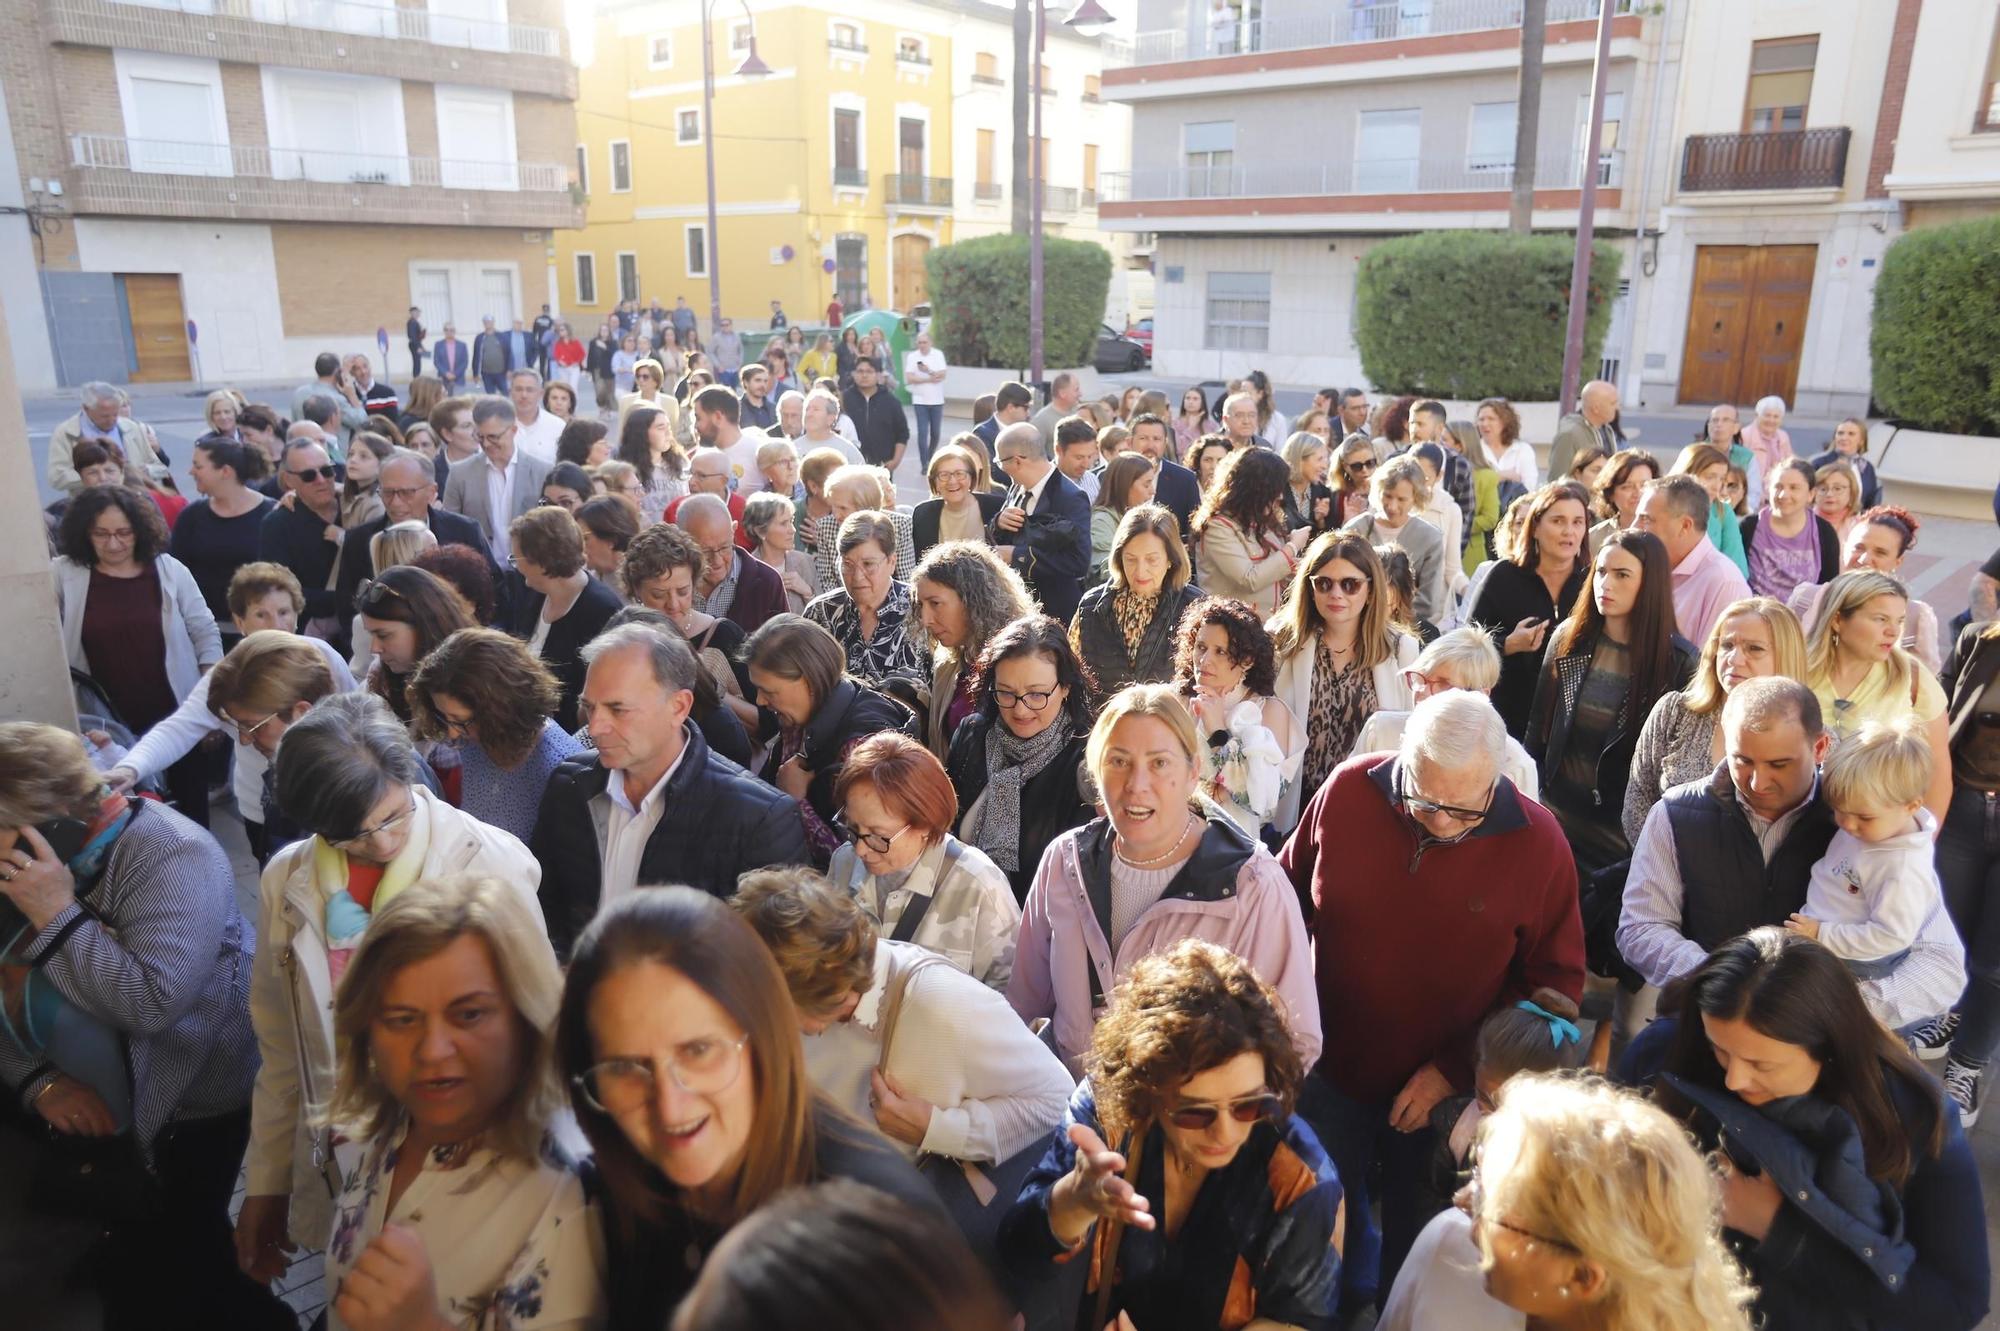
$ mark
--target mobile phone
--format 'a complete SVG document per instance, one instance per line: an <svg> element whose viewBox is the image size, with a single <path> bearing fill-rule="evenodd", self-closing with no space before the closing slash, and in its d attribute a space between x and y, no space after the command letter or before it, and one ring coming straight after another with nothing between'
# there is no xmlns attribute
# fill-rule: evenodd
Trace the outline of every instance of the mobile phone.
<svg viewBox="0 0 2000 1331"><path fill-rule="evenodd" d="M81 851L89 839L89 826L81 820L71 817L66 817L39 824L36 829L48 843L58 860L67 863Z"/></svg>

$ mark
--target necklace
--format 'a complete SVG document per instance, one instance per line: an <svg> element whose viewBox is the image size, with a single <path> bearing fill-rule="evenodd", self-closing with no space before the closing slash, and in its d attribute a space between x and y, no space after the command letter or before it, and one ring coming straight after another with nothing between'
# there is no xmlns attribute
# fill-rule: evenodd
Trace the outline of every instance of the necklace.
<svg viewBox="0 0 2000 1331"><path fill-rule="evenodd" d="M1160 856L1149 859L1134 859L1120 849L1118 853L1120 859L1130 867L1143 869L1155 867L1168 862L1177 854L1193 830L1201 821L1191 810L1187 816L1187 822L1180 837L1168 851Z"/></svg>

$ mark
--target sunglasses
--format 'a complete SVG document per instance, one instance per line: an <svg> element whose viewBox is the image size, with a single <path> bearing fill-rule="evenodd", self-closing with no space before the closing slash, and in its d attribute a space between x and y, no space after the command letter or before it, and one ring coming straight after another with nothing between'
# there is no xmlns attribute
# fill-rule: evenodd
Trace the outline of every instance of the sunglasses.
<svg viewBox="0 0 2000 1331"><path fill-rule="evenodd" d="M1351 473L1370 472L1376 468L1377 462L1373 459L1352 460L1346 464L1346 469Z"/></svg>
<svg viewBox="0 0 2000 1331"><path fill-rule="evenodd" d="M1359 576L1337 578L1327 575L1314 575L1309 580L1313 591L1322 595L1332 595L1337 589L1343 596L1353 597L1361 594L1368 586L1367 578Z"/></svg>
<svg viewBox="0 0 2000 1331"><path fill-rule="evenodd" d="M402 599L401 594L393 587L375 580L367 580L356 586L356 605L365 612L391 598Z"/></svg>
<svg viewBox="0 0 2000 1331"><path fill-rule="evenodd" d="M1168 1112L1166 1118L1176 1127L1192 1131L1208 1130L1225 1111L1233 1121L1240 1124L1251 1124L1278 1116L1282 1108L1279 1098L1267 1092L1218 1105L1212 1104L1183 1105Z"/></svg>
<svg viewBox="0 0 2000 1331"><path fill-rule="evenodd" d="M308 483L322 479L331 481L337 478L337 469L332 464L317 468L310 468L295 470L289 470L289 474L302 483Z"/></svg>

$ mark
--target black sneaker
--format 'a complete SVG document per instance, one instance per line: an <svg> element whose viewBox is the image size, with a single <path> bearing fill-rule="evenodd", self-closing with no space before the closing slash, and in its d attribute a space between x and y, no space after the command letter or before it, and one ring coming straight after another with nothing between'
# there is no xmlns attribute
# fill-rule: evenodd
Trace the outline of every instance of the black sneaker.
<svg viewBox="0 0 2000 1331"><path fill-rule="evenodd" d="M1946 1057L1960 1020L1957 1011L1951 1011L1920 1026L1907 1037L1908 1046L1921 1060L1932 1061Z"/></svg>
<svg viewBox="0 0 2000 1331"><path fill-rule="evenodd" d="M1962 1124L1968 1131L1976 1124L1979 1113L1979 1085L1984 1069L1953 1059L1947 1059L1943 1075L1943 1082L1946 1093L1960 1107Z"/></svg>

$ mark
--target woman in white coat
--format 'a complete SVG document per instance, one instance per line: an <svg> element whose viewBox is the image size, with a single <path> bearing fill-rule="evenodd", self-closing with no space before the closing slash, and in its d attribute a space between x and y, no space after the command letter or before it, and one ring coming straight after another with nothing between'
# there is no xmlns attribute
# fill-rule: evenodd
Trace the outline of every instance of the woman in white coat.
<svg viewBox="0 0 2000 1331"><path fill-rule="evenodd" d="M1369 540L1350 531L1326 532L1307 549L1285 604L1270 624L1278 663L1275 697L1304 723L1308 738L1300 779L1287 788L1269 822L1282 837L1296 826L1302 808L1332 771L1351 754L1364 723L1378 710L1410 710L1414 704L1404 673L1420 654L1417 637L1394 627L1381 565Z"/></svg>
<svg viewBox="0 0 2000 1331"><path fill-rule="evenodd" d="M451 808L421 784L419 760L406 731L381 699L355 691L325 698L289 728L276 758L276 794L285 815L313 834L272 856L260 879L260 915L250 991L251 1018L262 1058L253 1094L246 1191L235 1234L239 1265L254 1278L267 1281L285 1270L287 1242L315 1249L326 1244L344 1175L356 1165L350 1148L337 1155L326 1117L335 1079L331 995L374 913L409 884L466 872L492 876L523 896L525 908L540 925L539 865L518 839Z"/></svg>

